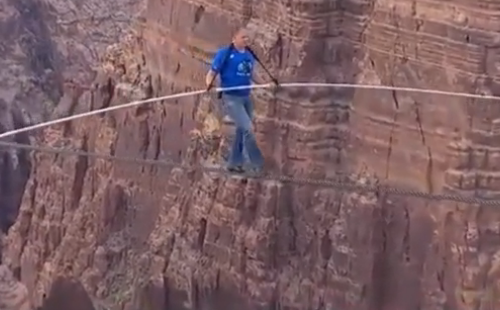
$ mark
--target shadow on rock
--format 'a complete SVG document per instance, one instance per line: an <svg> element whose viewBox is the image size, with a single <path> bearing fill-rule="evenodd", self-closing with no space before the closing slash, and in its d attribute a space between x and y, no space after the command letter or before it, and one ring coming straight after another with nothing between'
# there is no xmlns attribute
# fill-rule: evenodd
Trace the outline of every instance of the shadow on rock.
<svg viewBox="0 0 500 310"><path fill-rule="evenodd" d="M4 265L0 265L0 310L30 310L31 308L29 302L29 296L27 288L21 283L17 281L10 269Z"/></svg>
<svg viewBox="0 0 500 310"><path fill-rule="evenodd" d="M9 228L13 225L16 220L26 184L30 175L31 167L29 151L12 148L0 147L0 227L3 233L7 233ZM18 108L14 106L10 107L4 100L0 99L0 132L4 132L24 127L29 125L29 121L24 117L22 111ZM23 144L30 144L29 135L23 132L5 141Z"/></svg>
<svg viewBox="0 0 500 310"><path fill-rule="evenodd" d="M41 307L37 308L37 310L69 310L67 309L76 310L95 310L95 309L91 300L81 283L74 279L62 278L58 278L52 286L49 294Z"/></svg>

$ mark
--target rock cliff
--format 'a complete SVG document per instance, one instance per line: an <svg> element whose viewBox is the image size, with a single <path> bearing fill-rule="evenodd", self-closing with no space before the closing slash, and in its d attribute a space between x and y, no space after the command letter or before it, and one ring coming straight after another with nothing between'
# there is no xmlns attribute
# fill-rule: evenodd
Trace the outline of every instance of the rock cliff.
<svg viewBox="0 0 500 310"><path fill-rule="evenodd" d="M121 0L105 1L88 1L83 4L78 1L40 0L7 0L0 2L0 52L3 56L0 60L0 106L1 110L0 125L1 132L25 126L51 118L53 111L57 109L58 114L68 110L73 95L65 88L65 84L86 85L94 79L96 65L100 62L99 57L109 45L118 41L127 31L134 15L143 3L136 1ZM30 169L26 155L15 150L1 151L0 162L1 176L0 195L5 198L0 201L0 217L2 230L6 231L17 214L17 210ZM17 142L28 143L28 136L17 137Z"/></svg>
<svg viewBox="0 0 500 310"><path fill-rule="evenodd" d="M142 3L137 1L87 1L83 4L79 1L39 0L6 0L0 2L0 52L2 56L0 60L0 131L2 132L26 126L51 118L55 108L55 115L67 113L75 96L79 92L72 85L84 85L94 79L95 66L100 62L99 56L110 43L117 42L129 28L130 21ZM4 234L17 218L19 207L31 167L29 156L24 150L2 148L0 153L0 228ZM20 300L24 300L22 286L12 286L9 277L2 276L0 283L0 308L28 309L25 304L15 304ZM29 144L30 140L29 135L20 135L10 141Z"/></svg>
<svg viewBox="0 0 500 310"><path fill-rule="evenodd" d="M35 307L65 303L48 296L53 286L81 282L95 306L110 309L332 309L379 310L422 309L490 310L500 307L498 280L500 213L492 207L393 196L382 193L363 194L337 189L233 178L207 173L86 158L36 154L19 215L7 238L5 259L10 268L17 269ZM256 49L281 81L306 81L383 84L475 92L496 93L497 32L499 4L489 1L259 1L149 1L136 33L107 50L102 69L92 86L81 94L76 106L81 111L201 87L205 70L199 59L208 59L213 50L228 39L231 28L244 21L254 32ZM458 98L416 95L394 92L310 89L283 91L275 96L265 92L256 93L257 134L271 168L282 173L317 178L343 174L359 183L384 182L435 193L448 192L495 197L498 155L495 102L464 100ZM53 146L148 159L172 159L186 163L208 160L224 149L225 139L206 116L210 98L197 96L105 115L46 130L37 142Z"/></svg>

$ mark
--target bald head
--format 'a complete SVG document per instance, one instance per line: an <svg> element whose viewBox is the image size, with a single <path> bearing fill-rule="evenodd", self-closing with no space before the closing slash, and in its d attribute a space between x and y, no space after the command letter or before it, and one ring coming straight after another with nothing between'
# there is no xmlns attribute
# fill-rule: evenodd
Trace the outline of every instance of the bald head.
<svg viewBox="0 0 500 310"><path fill-rule="evenodd" d="M248 44L249 39L248 32L245 28L242 27L235 31L232 41L234 46L238 49L242 49L246 47Z"/></svg>

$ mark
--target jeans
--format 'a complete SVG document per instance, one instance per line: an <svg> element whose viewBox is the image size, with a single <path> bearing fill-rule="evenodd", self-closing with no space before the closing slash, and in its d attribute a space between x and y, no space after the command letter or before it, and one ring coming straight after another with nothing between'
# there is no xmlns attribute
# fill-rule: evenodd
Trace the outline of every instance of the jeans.
<svg viewBox="0 0 500 310"><path fill-rule="evenodd" d="M258 146L252 130L253 104L249 97L240 97L223 94L222 100L226 114L230 116L232 119L236 128L233 142L231 148L230 155L228 159L228 163L229 167L242 166L245 160L244 153L245 151L252 166L259 169L262 168L264 160L261 152Z"/></svg>

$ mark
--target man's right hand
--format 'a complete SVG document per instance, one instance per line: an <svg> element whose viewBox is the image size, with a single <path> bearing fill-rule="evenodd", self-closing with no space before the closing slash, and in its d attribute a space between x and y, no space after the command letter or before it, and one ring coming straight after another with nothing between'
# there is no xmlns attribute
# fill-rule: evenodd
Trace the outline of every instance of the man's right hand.
<svg viewBox="0 0 500 310"><path fill-rule="evenodd" d="M206 85L206 90L207 92L215 88L214 86L215 82L215 72L214 72L211 70L207 73L205 81Z"/></svg>

